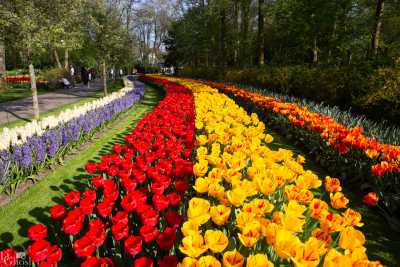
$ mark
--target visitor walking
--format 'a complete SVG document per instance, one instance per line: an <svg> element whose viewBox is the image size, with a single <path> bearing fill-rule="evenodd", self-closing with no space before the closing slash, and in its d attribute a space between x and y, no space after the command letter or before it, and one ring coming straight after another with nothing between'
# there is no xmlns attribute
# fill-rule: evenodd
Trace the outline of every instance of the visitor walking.
<svg viewBox="0 0 400 267"><path fill-rule="evenodd" d="M72 64L70 67L70 75L72 87L75 87L75 70Z"/></svg>

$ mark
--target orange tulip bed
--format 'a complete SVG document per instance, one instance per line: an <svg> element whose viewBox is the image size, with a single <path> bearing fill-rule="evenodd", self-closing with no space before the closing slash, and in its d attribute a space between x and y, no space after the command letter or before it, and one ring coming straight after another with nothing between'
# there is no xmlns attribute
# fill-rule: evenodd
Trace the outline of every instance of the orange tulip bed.
<svg viewBox="0 0 400 267"><path fill-rule="evenodd" d="M303 107L295 103L285 102L270 96L257 93L232 85L212 82L202 82L205 84L211 86L232 97L248 109L256 112L272 127L296 142L318 161L321 166L328 168L331 174L340 178L343 183L358 187L357 191L368 205L375 205L379 197L382 214L389 218L398 213L400 201L400 146L393 145L381 142L363 133L362 127L347 127L329 116L310 111L307 107Z"/></svg>

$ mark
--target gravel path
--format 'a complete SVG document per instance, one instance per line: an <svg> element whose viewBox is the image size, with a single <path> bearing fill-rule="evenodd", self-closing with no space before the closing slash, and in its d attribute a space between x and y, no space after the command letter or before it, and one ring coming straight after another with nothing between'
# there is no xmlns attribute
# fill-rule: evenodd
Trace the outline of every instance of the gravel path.
<svg viewBox="0 0 400 267"><path fill-rule="evenodd" d="M102 83L99 79L91 82L89 88L80 83L76 87L69 89L56 90L56 91L38 95L39 107L40 113L45 112L59 107L72 102L79 100L79 98L88 96L93 94L98 90L102 89ZM21 99L7 102L0 103L0 124L10 122L21 119L23 120L30 121L29 118L33 117L32 100L33 98L30 97Z"/></svg>

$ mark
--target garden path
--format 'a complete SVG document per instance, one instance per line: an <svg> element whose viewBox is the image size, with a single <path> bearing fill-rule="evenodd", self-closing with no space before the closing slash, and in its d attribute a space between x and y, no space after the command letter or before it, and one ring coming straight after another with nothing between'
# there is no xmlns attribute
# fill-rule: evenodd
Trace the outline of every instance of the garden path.
<svg viewBox="0 0 400 267"><path fill-rule="evenodd" d="M82 84L79 84L73 88L69 89L62 89L51 92L38 95L39 107L40 113L45 112L59 107L72 102L76 101L81 98L89 96L93 94L97 91L103 88L101 80L97 80L90 82L90 88ZM32 97L22 99L0 103L0 124L7 123L18 120L30 121L29 118L33 117L32 101Z"/></svg>

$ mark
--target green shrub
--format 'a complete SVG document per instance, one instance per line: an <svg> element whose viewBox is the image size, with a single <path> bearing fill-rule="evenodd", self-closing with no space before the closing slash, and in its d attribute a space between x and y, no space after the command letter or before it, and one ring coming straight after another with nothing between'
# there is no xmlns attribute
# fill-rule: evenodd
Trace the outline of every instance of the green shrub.
<svg viewBox="0 0 400 267"><path fill-rule="evenodd" d="M357 114L364 114L373 119L381 120L383 113L386 120L390 121L396 124L400 123L400 60L397 68L388 68L375 70L369 64L361 65L331 66L298 65L288 66L267 66L260 68L227 69L223 70L216 68L194 68L186 67L178 72L178 75L183 76L196 78L238 83L264 88L274 92L301 97L316 101L338 106L343 109L350 109Z"/></svg>
<svg viewBox="0 0 400 267"><path fill-rule="evenodd" d="M59 88L59 80L64 77L67 78L69 75L67 71L65 69L61 68L53 68L44 71L39 75L40 79L47 80L49 89L56 89L58 86Z"/></svg>

